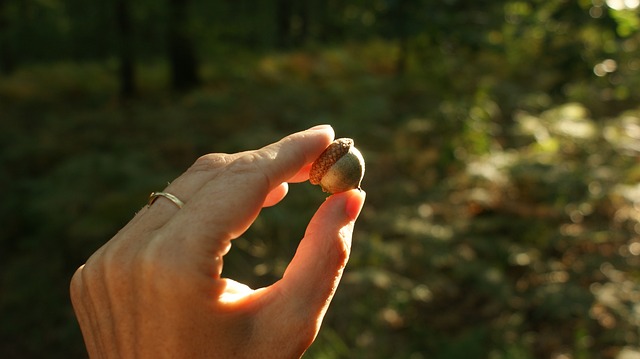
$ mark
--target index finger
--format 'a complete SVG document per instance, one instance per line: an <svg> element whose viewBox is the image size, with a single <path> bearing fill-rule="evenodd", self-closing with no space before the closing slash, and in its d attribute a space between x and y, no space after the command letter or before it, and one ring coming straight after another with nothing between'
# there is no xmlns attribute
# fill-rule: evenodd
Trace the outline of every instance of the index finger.
<svg viewBox="0 0 640 359"><path fill-rule="evenodd" d="M164 227L172 233L179 233L187 247L207 252L208 256L223 256L229 248L229 241L239 236L248 228L258 215L269 192L284 182L291 180L300 180L300 175L309 163L313 162L331 142L334 136L333 129L329 126L318 126L311 129L290 135L277 142L254 151L248 151L234 156L232 160L224 165L213 168L212 178L187 199L184 207Z"/></svg>

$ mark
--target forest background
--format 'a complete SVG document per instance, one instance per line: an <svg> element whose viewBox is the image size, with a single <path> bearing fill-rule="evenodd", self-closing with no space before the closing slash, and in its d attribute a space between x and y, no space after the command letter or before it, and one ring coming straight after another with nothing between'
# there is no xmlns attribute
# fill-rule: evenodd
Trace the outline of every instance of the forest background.
<svg viewBox="0 0 640 359"><path fill-rule="evenodd" d="M68 282L76 268L131 218L152 191L161 189L202 154L259 148L287 134L320 123L331 123L340 137L353 137L368 162L363 186L369 196L356 230L350 263L318 337L306 358L638 358L640 354L640 105L640 23L639 0L373 0L260 0L256 1L152 0L0 0L0 226L0 358L79 358L87 356L69 301ZM225 275L257 287L270 284L282 274L311 216L325 196L309 183L293 185L282 204L263 211L253 227L239 239L225 261Z"/></svg>

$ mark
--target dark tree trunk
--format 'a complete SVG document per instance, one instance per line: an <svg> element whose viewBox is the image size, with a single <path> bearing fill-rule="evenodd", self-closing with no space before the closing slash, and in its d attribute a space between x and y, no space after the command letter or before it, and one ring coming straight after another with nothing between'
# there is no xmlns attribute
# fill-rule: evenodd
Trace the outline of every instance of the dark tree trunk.
<svg viewBox="0 0 640 359"><path fill-rule="evenodd" d="M296 2L291 0L277 0L276 7L276 46L281 49L285 49L293 47L297 47L303 45L307 42L309 35L309 1Z"/></svg>
<svg viewBox="0 0 640 359"><path fill-rule="evenodd" d="M7 11L7 0L0 0L0 72L4 74L10 74L16 68L16 61L9 34L9 23Z"/></svg>
<svg viewBox="0 0 640 359"><path fill-rule="evenodd" d="M171 75L171 83L172 89L179 91L184 91L197 87L200 83L200 79L198 73L198 62L195 53L195 49L188 30L188 10L189 0L169 0L167 37L168 53Z"/></svg>
<svg viewBox="0 0 640 359"><path fill-rule="evenodd" d="M346 5L341 0L326 0L319 2L319 6L317 12L320 19L319 33L318 38L323 42L328 43L337 41L340 42L345 41L347 38L345 33L345 29L340 20L336 20L336 14L342 14Z"/></svg>
<svg viewBox="0 0 640 359"><path fill-rule="evenodd" d="M308 40L309 34L309 1L303 1L298 3L298 11L297 18L298 22L295 35L295 46L301 46L306 44Z"/></svg>
<svg viewBox="0 0 640 359"><path fill-rule="evenodd" d="M406 0L400 0L395 3L395 7L392 12L394 26L396 30L396 34L395 34L399 47L398 56L396 60L396 74L401 77L406 72L409 54L409 37L408 20L411 15L409 4Z"/></svg>
<svg viewBox="0 0 640 359"><path fill-rule="evenodd" d="M121 98L126 99L130 98L136 93L135 74L135 56L130 7L128 0L116 0L116 19L119 41L119 47L118 51L120 60L119 69L120 88L119 90Z"/></svg>
<svg viewBox="0 0 640 359"><path fill-rule="evenodd" d="M281 49L285 49L291 46L291 28L292 8L292 4L291 0L277 0L276 7L276 46Z"/></svg>

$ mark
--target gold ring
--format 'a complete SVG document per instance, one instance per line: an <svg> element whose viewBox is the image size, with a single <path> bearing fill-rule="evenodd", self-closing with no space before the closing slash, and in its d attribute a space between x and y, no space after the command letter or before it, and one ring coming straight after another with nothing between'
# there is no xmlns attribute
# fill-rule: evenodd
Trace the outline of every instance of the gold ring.
<svg viewBox="0 0 640 359"><path fill-rule="evenodd" d="M182 208L184 206L184 202L182 201L174 195L164 192L152 192L149 197L148 206L151 206L159 197L163 197L168 199L175 204L178 208Z"/></svg>

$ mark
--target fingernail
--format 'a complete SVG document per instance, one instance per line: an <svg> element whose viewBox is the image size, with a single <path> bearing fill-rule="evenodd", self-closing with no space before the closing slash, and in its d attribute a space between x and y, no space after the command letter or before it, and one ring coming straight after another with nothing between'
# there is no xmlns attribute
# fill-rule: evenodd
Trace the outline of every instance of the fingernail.
<svg viewBox="0 0 640 359"><path fill-rule="evenodd" d="M355 221L358 217L363 207L366 196L366 192L360 189L356 190L353 190L350 195L347 199L345 209L346 213L348 217L351 221Z"/></svg>
<svg viewBox="0 0 640 359"><path fill-rule="evenodd" d="M317 125L308 129L310 131L317 131L322 130L331 129L331 125L325 124L321 124L323 125Z"/></svg>

